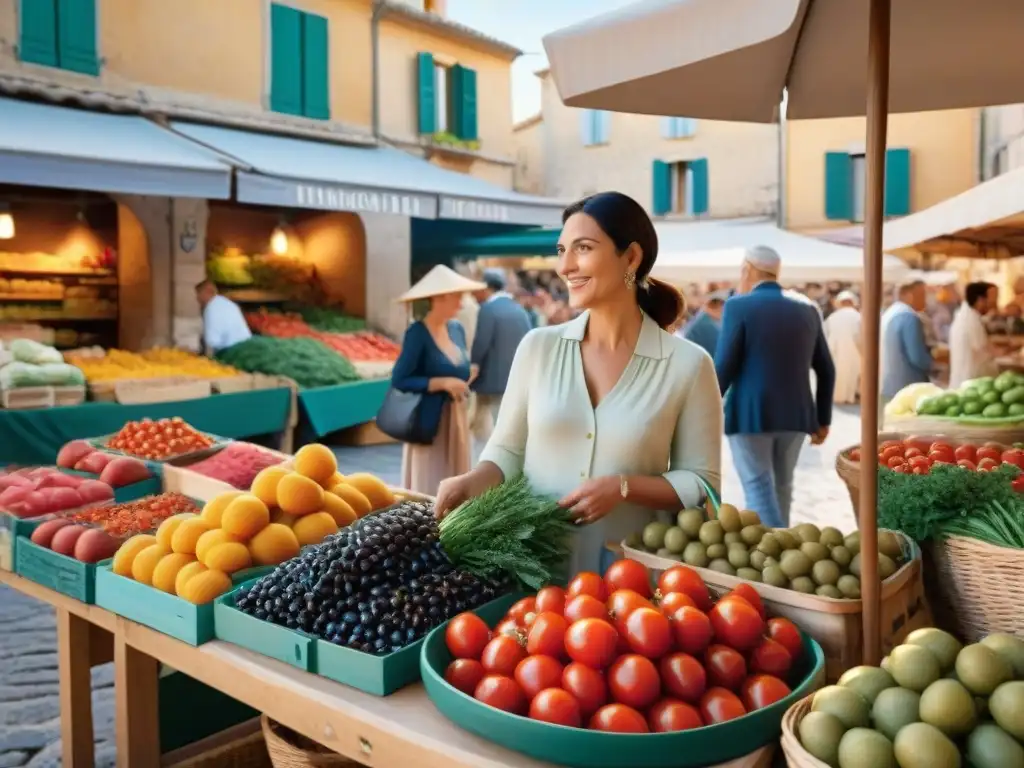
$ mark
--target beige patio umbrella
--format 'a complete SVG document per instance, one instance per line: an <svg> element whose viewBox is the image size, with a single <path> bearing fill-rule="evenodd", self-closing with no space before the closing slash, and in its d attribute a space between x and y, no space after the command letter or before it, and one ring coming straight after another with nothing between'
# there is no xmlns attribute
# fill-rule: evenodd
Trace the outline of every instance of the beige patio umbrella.
<svg viewBox="0 0 1024 768"><path fill-rule="evenodd" d="M548 35L544 41L553 77L563 101L570 106L659 115L755 122L776 122L784 89L788 93L787 120L867 115L863 317L862 420L862 455L872 457L877 451L879 355L884 169L888 112L909 112L1024 102L1024 48L1019 41L1024 28L1024 3L1019 0L754 0L647 0ZM873 461L862 462L860 524L864 557L862 564L865 664L880 661L880 586L877 569L877 475Z"/></svg>

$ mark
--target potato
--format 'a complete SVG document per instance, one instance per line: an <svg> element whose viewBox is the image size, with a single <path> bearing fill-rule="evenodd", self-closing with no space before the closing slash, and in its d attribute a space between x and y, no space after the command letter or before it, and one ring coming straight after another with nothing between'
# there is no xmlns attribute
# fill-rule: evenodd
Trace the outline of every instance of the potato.
<svg viewBox="0 0 1024 768"><path fill-rule="evenodd" d="M55 533L51 542L51 548L53 551L66 556L73 557L76 544L78 540L88 529L80 525L71 525L62 528Z"/></svg>
<svg viewBox="0 0 1024 768"><path fill-rule="evenodd" d="M77 463L83 460L87 456L95 451L95 448L86 441L82 440L73 440L63 446L58 455L56 464L60 467L71 469L75 467Z"/></svg>
<svg viewBox="0 0 1024 768"><path fill-rule="evenodd" d="M114 556L121 543L100 529L88 529L79 536L75 544L73 556L80 561L88 563L96 563Z"/></svg>
<svg viewBox="0 0 1024 768"><path fill-rule="evenodd" d="M115 488L121 487L150 478L150 472L144 463L138 459L127 457L118 457L109 462L100 474L100 481L104 482Z"/></svg>
<svg viewBox="0 0 1024 768"><path fill-rule="evenodd" d="M36 527L31 535L30 540L35 544L42 547L50 548L54 535L61 529L72 524L70 521L65 519L56 519L42 523Z"/></svg>

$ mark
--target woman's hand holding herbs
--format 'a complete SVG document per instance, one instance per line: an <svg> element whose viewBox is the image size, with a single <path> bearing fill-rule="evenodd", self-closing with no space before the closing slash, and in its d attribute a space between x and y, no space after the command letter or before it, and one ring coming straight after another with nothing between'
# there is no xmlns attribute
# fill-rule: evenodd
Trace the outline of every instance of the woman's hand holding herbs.
<svg viewBox="0 0 1024 768"><path fill-rule="evenodd" d="M591 479L586 481L573 492L559 501L559 505L570 511L571 517L576 524L589 524L598 521L623 502L621 479L616 476L610 476Z"/></svg>
<svg viewBox="0 0 1024 768"><path fill-rule="evenodd" d="M434 504L435 518L442 520L450 512L458 507L472 497L472 481L468 473L443 479L439 484Z"/></svg>

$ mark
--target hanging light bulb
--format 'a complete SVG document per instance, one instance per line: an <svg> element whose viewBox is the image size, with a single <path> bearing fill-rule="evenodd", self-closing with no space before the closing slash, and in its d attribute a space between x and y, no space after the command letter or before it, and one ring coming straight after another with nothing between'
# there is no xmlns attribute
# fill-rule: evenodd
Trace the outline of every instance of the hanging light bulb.
<svg viewBox="0 0 1024 768"><path fill-rule="evenodd" d="M286 233L281 226L277 226L272 233L270 241L271 251L276 255L285 255L288 250L288 238Z"/></svg>
<svg viewBox="0 0 1024 768"><path fill-rule="evenodd" d="M15 224L14 219L9 207L0 204L0 240L13 239L15 235Z"/></svg>

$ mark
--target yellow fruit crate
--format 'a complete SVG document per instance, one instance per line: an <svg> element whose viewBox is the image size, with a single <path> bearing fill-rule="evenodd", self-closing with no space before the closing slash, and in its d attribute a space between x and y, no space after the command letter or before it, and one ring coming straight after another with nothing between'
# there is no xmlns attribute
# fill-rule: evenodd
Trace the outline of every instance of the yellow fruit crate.
<svg viewBox="0 0 1024 768"><path fill-rule="evenodd" d="M188 378L180 381L162 379L148 380L122 381L115 384L114 391L116 402L127 405L172 402L210 397L212 390L210 382Z"/></svg>

